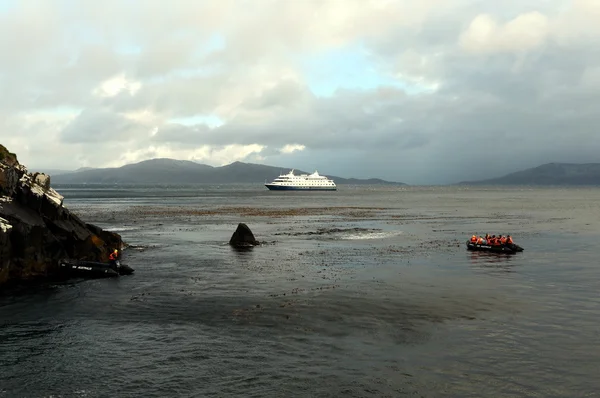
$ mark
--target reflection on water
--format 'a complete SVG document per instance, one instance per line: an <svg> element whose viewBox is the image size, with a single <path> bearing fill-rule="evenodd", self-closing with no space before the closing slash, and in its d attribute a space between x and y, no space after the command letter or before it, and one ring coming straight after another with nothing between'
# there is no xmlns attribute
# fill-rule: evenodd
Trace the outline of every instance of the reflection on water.
<svg viewBox="0 0 600 398"><path fill-rule="evenodd" d="M514 257L521 253L509 254L496 253L479 251L469 251L467 255L471 266L478 267L482 269L487 269L491 271L504 272L514 272L513 267L520 262Z"/></svg>

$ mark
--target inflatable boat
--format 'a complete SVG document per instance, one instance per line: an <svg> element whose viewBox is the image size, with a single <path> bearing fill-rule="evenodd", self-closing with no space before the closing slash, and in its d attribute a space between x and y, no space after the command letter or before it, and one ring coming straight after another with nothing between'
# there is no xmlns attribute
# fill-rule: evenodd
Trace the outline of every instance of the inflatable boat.
<svg viewBox="0 0 600 398"><path fill-rule="evenodd" d="M524 250L521 246L514 244L495 245L479 244L473 243L467 240L466 244L467 246L467 250L478 251L483 251L497 253L502 253L511 254L524 251Z"/></svg>
<svg viewBox="0 0 600 398"><path fill-rule="evenodd" d="M113 264L100 262L71 260L63 260L59 262L59 273L73 276L97 278L112 277L117 277L121 275L130 275L135 271L130 267L117 261Z"/></svg>

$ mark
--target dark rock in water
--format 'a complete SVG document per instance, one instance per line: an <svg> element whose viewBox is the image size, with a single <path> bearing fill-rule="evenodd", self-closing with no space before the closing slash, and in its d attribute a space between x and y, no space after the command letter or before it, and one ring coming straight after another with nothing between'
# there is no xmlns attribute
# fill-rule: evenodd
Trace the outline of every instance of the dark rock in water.
<svg viewBox="0 0 600 398"><path fill-rule="evenodd" d="M52 276L58 271L59 261L63 258L92 261L107 262L109 253L115 248L119 249L124 245L119 234L105 231L98 227L84 222L63 206L63 197L50 186L50 177L42 173L29 174L25 167L17 162L17 157L0 144L0 285L8 282L25 281Z"/></svg>
<svg viewBox="0 0 600 398"><path fill-rule="evenodd" d="M255 246L260 244L255 238L252 232L248 226L244 223L239 223L237 228L230 239L229 244L235 247L242 248L250 247Z"/></svg>

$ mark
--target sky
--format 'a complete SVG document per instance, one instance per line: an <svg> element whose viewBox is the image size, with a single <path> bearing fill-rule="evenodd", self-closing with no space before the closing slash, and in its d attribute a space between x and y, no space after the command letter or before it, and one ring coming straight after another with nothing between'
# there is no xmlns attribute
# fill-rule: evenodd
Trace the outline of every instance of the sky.
<svg viewBox="0 0 600 398"><path fill-rule="evenodd" d="M152 158L172 158L219 166L238 161L293 168L345 177L380 178L412 184L442 184L495 177L548 162L600 163L600 0L218 0L69 0L0 0L0 140L30 169L76 169L80 167L115 167Z"/></svg>

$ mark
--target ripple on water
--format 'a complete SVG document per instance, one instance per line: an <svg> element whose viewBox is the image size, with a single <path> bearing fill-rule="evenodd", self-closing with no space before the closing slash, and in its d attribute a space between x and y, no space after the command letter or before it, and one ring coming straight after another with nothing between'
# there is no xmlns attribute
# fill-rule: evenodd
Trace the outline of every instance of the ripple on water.
<svg viewBox="0 0 600 398"><path fill-rule="evenodd" d="M554 195L567 202L546 200L538 191L462 190L415 190L391 191L381 194L357 190L348 198L321 196L318 205L322 207L343 204L386 208L358 214L307 214L294 220L253 216L249 225L267 245L240 254L225 245L239 220L236 215L194 217L184 214L173 219L145 218L138 207L155 206L155 200L139 199L134 212L108 200L85 204L88 214L108 214L103 221L127 228L136 221L135 228L121 231L127 241L140 246L123 254L136 271L133 276L112 280L80 281L0 298L0 396L274 396L537 396L550 397L581 396L598 391L594 370L600 368L600 337L597 324L599 278L592 227L581 224L576 235L564 230L584 215L571 215L565 191ZM488 229L514 231L527 250L512 257L468 252L464 249L463 236ZM161 207L223 208L222 200L190 197L161 200ZM266 196L260 200L286 209L307 207L306 196ZM246 193L227 202L235 207L256 206L257 195ZM130 211L134 220L116 222L111 218ZM346 230L323 236L313 234L322 228ZM596 209L596 198L591 194L585 208ZM473 200L475 196L486 202L484 206Z"/></svg>

